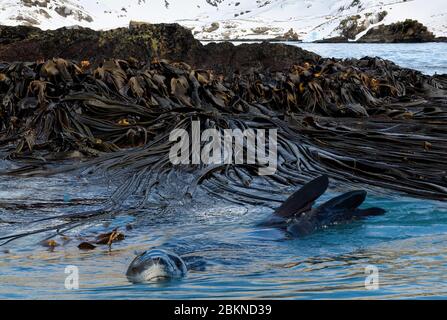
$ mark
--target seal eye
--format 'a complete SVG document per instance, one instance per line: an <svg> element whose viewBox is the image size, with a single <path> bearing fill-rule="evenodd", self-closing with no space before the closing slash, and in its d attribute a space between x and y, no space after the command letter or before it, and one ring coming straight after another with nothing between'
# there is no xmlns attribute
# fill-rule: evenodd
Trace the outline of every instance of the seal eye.
<svg viewBox="0 0 447 320"><path fill-rule="evenodd" d="M130 271L132 272L130 273L136 274L141 272L141 268L136 266L134 267L132 267Z"/></svg>
<svg viewBox="0 0 447 320"><path fill-rule="evenodd" d="M183 265L181 261L182 260L176 259L174 259L174 261L177 267L181 270Z"/></svg>
<svg viewBox="0 0 447 320"><path fill-rule="evenodd" d="M178 258L179 257L173 255L169 255L169 258L173 261L177 268L181 270L183 266L182 260Z"/></svg>

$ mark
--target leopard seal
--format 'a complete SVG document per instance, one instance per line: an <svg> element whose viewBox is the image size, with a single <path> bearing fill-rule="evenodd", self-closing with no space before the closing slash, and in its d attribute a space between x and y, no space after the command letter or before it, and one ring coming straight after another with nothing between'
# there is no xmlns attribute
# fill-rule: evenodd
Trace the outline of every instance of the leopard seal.
<svg viewBox="0 0 447 320"><path fill-rule="evenodd" d="M359 207L366 199L367 192L362 190L351 191L331 199L315 208L313 206L316 200L327 190L329 183L328 177L324 175L317 178L306 184L294 193L275 210L273 216L260 225L265 226L273 226L283 228L291 235L295 237L305 236L325 227L341 222L345 222L372 216L383 215L385 210L378 208L359 209ZM188 266L180 256L172 252L160 249L152 249L139 254L130 264L126 273L128 280L133 283L155 282L183 278L187 274Z"/></svg>
<svg viewBox="0 0 447 320"><path fill-rule="evenodd" d="M183 259L175 253L159 249L152 249L144 252L135 257L127 269L126 275L129 281L133 283L153 282L157 282L165 280L179 279L183 277L187 274L187 266Z"/></svg>

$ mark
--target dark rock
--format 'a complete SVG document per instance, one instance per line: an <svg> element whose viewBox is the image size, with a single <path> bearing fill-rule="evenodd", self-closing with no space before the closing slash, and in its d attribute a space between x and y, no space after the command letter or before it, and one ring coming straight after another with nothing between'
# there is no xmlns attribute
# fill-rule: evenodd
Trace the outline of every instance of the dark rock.
<svg viewBox="0 0 447 320"><path fill-rule="evenodd" d="M133 57L140 60L149 60L158 56L168 56L173 59L181 58L200 45L188 30L176 24L131 24L129 28L120 28L107 31L96 31L86 28L78 27L44 31L37 28L25 27L12 27L0 26L0 60L13 61L31 61L56 57L79 60L89 60L93 62L100 62L107 57L123 58Z"/></svg>
<svg viewBox="0 0 447 320"><path fill-rule="evenodd" d="M421 42L430 42L435 41L435 37L432 32L428 31L427 27L415 20L408 19L402 22L399 22L388 25L381 25L371 29L362 37L357 42L372 43L398 43Z"/></svg>
<svg viewBox="0 0 447 320"><path fill-rule="evenodd" d="M8 26L0 26L0 45L5 45L21 41L28 38L31 38L36 35L40 34L41 30L35 27L27 26L18 26L14 27Z"/></svg>
<svg viewBox="0 0 447 320"><path fill-rule="evenodd" d="M197 56L193 58L194 62L193 65L199 65L204 68L215 70L216 72L225 74L239 71L243 72L248 71L259 71L263 70L276 71L281 71L295 64L305 62L316 62L320 57L315 54L297 47L276 43L262 42L264 43L241 44L237 46L227 42L221 43L211 43L203 47L203 49L197 52Z"/></svg>
<svg viewBox="0 0 447 320"><path fill-rule="evenodd" d="M339 26L338 27L338 28L341 32L341 37L348 39L355 39L356 35L365 30L366 30L366 26L364 23L360 22L361 16L359 15L355 15L347 18L341 21Z"/></svg>
<svg viewBox="0 0 447 320"><path fill-rule="evenodd" d="M281 70L289 68L292 64L318 60L320 56L296 47L270 43L234 45L229 43L212 43L204 46L192 36L191 31L176 24L152 24L131 22L128 28L121 28L105 31L95 31L87 28L75 27L44 31L34 27L18 26L20 27L0 26L0 60L7 61L33 61L50 59L54 57L80 61L87 60L94 65L100 63L105 59L127 59L131 57L140 61L149 62L155 58L161 58L173 61L182 61L190 64L195 68L211 68L218 72L244 71L259 68L275 70Z"/></svg>
<svg viewBox="0 0 447 320"><path fill-rule="evenodd" d="M388 15L387 11L382 11L375 14L369 13L365 14L365 16L358 15L354 15L347 17L341 21L339 25L336 29L340 31L340 39L348 39L352 40L356 39L357 35L362 32L366 30L370 24L376 24L382 21Z"/></svg>
<svg viewBox="0 0 447 320"><path fill-rule="evenodd" d="M297 32L296 33L292 27L290 30L285 33L281 36L276 37L275 40L282 41L300 41L299 36Z"/></svg>
<svg viewBox="0 0 447 320"><path fill-rule="evenodd" d="M341 36L337 36L339 37L335 37L323 39L314 41L314 43L345 43L349 41L348 38Z"/></svg>

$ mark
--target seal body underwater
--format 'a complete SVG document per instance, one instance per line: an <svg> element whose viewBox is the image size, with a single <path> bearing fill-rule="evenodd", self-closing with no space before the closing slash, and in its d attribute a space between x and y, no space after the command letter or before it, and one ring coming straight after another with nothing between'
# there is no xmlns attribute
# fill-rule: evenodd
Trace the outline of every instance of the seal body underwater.
<svg viewBox="0 0 447 320"><path fill-rule="evenodd" d="M187 273L187 266L181 257L174 253L159 249L146 251L138 255L130 264L126 273L128 280L133 283L156 282L166 280L178 279L184 277Z"/></svg>
<svg viewBox="0 0 447 320"><path fill-rule="evenodd" d="M379 208L375 208L359 209L359 207L366 199L367 192L362 190L347 192L328 201L315 208L313 206L315 202L327 189L329 184L329 180L327 176L320 176L305 185L293 194L277 209L269 220L262 224L283 228L291 235L295 237L305 236L325 227L339 223L361 219L370 216L376 216L385 214L386 210Z"/></svg>

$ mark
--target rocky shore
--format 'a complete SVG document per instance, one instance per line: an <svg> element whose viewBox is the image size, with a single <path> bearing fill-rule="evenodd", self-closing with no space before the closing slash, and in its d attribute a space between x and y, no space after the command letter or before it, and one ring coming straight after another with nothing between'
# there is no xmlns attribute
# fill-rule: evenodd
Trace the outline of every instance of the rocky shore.
<svg viewBox="0 0 447 320"><path fill-rule="evenodd" d="M211 69L219 73L244 72L251 69L278 71L283 71L296 61L311 62L319 59L318 55L298 48L281 44L264 43L260 44L243 44L236 47L230 43L212 43L205 45L195 39L190 31L177 24L148 24L135 22L130 24L129 28L122 28L106 31L96 31L86 28L66 28L44 31L34 27L20 26L15 27L5 26L0 26L0 61L34 61L50 59L56 57L81 61L86 60L93 64L97 64L108 58L121 59L127 59L131 58L149 62L154 59L159 58L185 62L196 68Z"/></svg>
<svg viewBox="0 0 447 320"><path fill-rule="evenodd" d="M446 42L446 37L435 37L433 33L429 31L427 27L415 20L407 19L408 20L387 25L382 24L372 28L365 33L362 37L355 41L357 35L361 29L354 30L351 34L347 31L341 36L315 41L317 43L345 43L349 42L366 43L411 43L434 42Z"/></svg>

